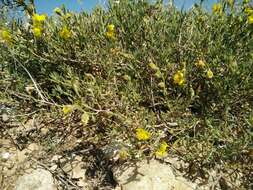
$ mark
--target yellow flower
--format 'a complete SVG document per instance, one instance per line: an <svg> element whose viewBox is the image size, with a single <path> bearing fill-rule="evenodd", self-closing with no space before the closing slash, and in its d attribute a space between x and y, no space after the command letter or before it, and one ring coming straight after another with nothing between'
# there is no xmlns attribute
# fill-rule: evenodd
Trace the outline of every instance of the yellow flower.
<svg viewBox="0 0 253 190"><path fill-rule="evenodd" d="M13 39L10 32L7 30L4 30L0 31L0 38L5 42L8 44L11 44L13 41Z"/></svg>
<svg viewBox="0 0 253 190"><path fill-rule="evenodd" d="M207 78L211 79L212 77L213 79L213 72L209 69L208 68L207 74Z"/></svg>
<svg viewBox="0 0 253 190"><path fill-rule="evenodd" d="M173 78L174 82L174 84L178 84L179 86L183 85L185 81L184 77L184 73L183 72L179 70L179 71L176 72Z"/></svg>
<svg viewBox="0 0 253 190"><path fill-rule="evenodd" d="M195 63L196 66L200 68L204 68L205 66L205 62L203 60L199 60L199 61Z"/></svg>
<svg viewBox="0 0 253 190"><path fill-rule="evenodd" d="M109 24L107 27L108 32L114 32L115 30L115 26L113 24Z"/></svg>
<svg viewBox="0 0 253 190"><path fill-rule="evenodd" d="M44 22L46 19L46 15L44 14L40 15L38 14L34 14L32 18L34 22Z"/></svg>
<svg viewBox="0 0 253 190"><path fill-rule="evenodd" d="M59 33L60 37L66 40L70 38L71 36L71 32L65 25Z"/></svg>
<svg viewBox="0 0 253 190"><path fill-rule="evenodd" d="M222 13L222 5L219 3L215 3L212 8L213 13L220 14Z"/></svg>
<svg viewBox="0 0 253 190"><path fill-rule="evenodd" d="M106 34L107 38L112 39L114 40L115 38L115 33L113 32L108 31L107 33L106 31Z"/></svg>
<svg viewBox="0 0 253 190"><path fill-rule="evenodd" d="M64 105L62 109L63 113L66 115L74 111L75 110L75 106L71 105Z"/></svg>
<svg viewBox="0 0 253 190"><path fill-rule="evenodd" d="M106 37L110 39L116 40L114 39L116 39L115 34L115 26L113 24L109 24L107 27Z"/></svg>
<svg viewBox="0 0 253 190"><path fill-rule="evenodd" d="M248 22L249 24L253 24L253 14L248 17Z"/></svg>
<svg viewBox="0 0 253 190"><path fill-rule="evenodd" d="M89 114L86 112L84 112L81 117L81 121L85 127L88 123L89 121Z"/></svg>
<svg viewBox="0 0 253 190"><path fill-rule="evenodd" d="M46 19L46 15L45 14L39 15L40 14L35 14L32 16L33 24L35 27L41 27L44 22Z"/></svg>
<svg viewBox="0 0 253 190"><path fill-rule="evenodd" d="M167 150L168 144L166 142L162 142L159 147L159 148L155 153L157 157L163 157L167 154Z"/></svg>
<svg viewBox="0 0 253 190"><path fill-rule="evenodd" d="M248 15L252 15L253 13L253 9L249 7L245 8L244 12Z"/></svg>
<svg viewBox="0 0 253 190"><path fill-rule="evenodd" d="M35 37L40 38L42 35L42 29L39 27L34 27L33 29L33 33Z"/></svg>
<svg viewBox="0 0 253 190"><path fill-rule="evenodd" d="M149 132L142 128L137 128L136 131L136 135L137 139L141 141L141 140L146 141L144 140L149 140L151 136L151 134Z"/></svg>

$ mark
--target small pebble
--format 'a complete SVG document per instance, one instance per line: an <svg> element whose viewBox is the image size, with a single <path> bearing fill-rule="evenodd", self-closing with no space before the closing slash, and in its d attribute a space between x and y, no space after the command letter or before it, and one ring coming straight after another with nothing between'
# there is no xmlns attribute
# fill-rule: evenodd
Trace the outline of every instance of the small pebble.
<svg viewBox="0 0 253 190"><path fill-rule="evenodd" d="M8 152L4 152L6 153L2 153L2 157L4 160L8 160L10 157L10 153Z"/></svg>
<svg viewBox="0 0 253 190"><path fill-rule="evenodd" d="M2 116L2 118L3 122L7 122L9 120L9 116L8 115L4 113Z"/></svg>

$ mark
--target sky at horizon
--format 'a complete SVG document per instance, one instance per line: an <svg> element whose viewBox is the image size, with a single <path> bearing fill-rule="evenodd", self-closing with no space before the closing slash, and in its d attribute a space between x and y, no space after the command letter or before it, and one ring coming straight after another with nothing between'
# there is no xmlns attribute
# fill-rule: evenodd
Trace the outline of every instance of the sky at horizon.
<svg viewBox="0 0 253 190"><path fill-rule="evenodd" d="M54 8L59 7L64 4L66 8L72 11L78 11L76 12L85 11L91 12L93 8L94 8L98 5L106 6L107 2L107 0L35 0L35 4L37 9L37 12L41 14L41 13L52 14ZM188 9L195 3L197 3L201 0L174 0L176 6L181 9L183 7L184 9ZM206 0L205 7L207 8L217 1L218 0Z"/></svg>

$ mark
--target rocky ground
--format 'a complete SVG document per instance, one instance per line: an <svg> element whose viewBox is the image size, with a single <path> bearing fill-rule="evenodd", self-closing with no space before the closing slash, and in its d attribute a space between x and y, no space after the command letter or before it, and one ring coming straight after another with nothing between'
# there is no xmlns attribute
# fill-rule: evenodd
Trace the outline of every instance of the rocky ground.
<svg viewBox="0 0 253 190"><path fill-rule="evenodd" d="M174 190L215 189L222 184L222 178L218 179L217 176L210 177L208 182L203 183L203 180L195 180L195 182L191 181L185 177L184 173L180 172L180 168L184 167L185 164L177 158L168 158L164 161L155 160L153 159L148 161L146 160L136 163L132 162L118 165L112 168L110 172L112 172L113 178L110 185L106 184L103 188L101 181L105 176L101 176L93 179L90 178L89 163L84 162L81 155L74 155L70 156L66 155L55 155L49 160L45 160L41 159L44 153L42 152L41 147L33 143L23 150L17 150L13 145L11 141L3 138L1 141L1 185L4 190L9 190L13 189L18 190L44 190L67 189L104 189L127 190L143 189L148 190Z"/></svg>
<svg viewBox="0 0 253 190"><path fill-rule="evenodd" d="M1 123L0 156L0 185L2 190L52 190L56 189L63 190L91 190L96 189L135 190L162 190L225 189L238 189L240 186L240 177L237 173L235 178L231 172L226 174L219 172L219 168L214 168L213 171L208 171L208 176L203 176L200 171L194 171L195 176L191 175L189 164L182 161L178 156L172 157L172 155L162 160L156 160L152 158L139 161L119 161L114 153L115 149L114 145L109 145L102 149L98 149L95 145L87 143L68 132L65 131L68 136L63 139L59 138L63 135L50 125L39 125L35 119L30 119L22 123L13 123L7 115L3 115ZM54 137L56 137L58 145L56 148L50 146L55 146ZM48 144L48 140L53 141Z"/></svg>
<svg viewBox="0 0 253 190"><path fill-rule="evenodd" d="M95 179L91 180L87 179L87 163L82 161L82 156L77 155L72 158L60 155L54 155L48 163L44 164L45 161L39 159L42 154L41 149L38 145L31 143L26 149L19 151L12 146L12 142L6 139L1 139L1 181L2 187L7 190L11 189L20 190L43 190L66 189L101 189L104 187L96 187ZM197 183L193 183L184 178L180 172L175 168L180 166L180 162L175 159L170 159L171 164L163 162L163 163L157 160L144 161L135 163L126 163L112 168L112 171L115 182L111 183L111 187L107 186L106 189L125 190L146 189L166 190L173 189L178 190L203 189ZM112 184L116 182L115 186Z"/></svg>

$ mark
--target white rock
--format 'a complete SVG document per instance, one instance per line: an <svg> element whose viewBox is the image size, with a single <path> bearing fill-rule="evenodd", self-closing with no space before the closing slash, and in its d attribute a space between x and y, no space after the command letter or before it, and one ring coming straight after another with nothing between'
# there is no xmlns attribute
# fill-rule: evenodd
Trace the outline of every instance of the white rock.
<svg viewBox="0 0 253 190"><path fill-rule="evenodd" d="M147 161L143 161L134 166L129 167L123 171L122 172L123 167L113 173L117 182L121 185L123 190L137 190L141 189L150 190L154 189L157 190L169 190L172 186L175 179L175 177L172 170L169 166L161 164L160 162L151 159L150 163L147 163Z"/></svg>
<svg viewBox="0 0 253 190"><path fill-rule="evenodd" d="M50 172L47 171L42 169L37 169L32 172L32 173L24 175L18 178L17 182L16 183L15 190L56 190L56 188L54 184L54 180Z"/></svg>
<svg viewBox="0 0 253 190"><path fill-rule="evenodd" d="M114 177L117 182L122 190L178 190L192 190L196 188L196 186L189 182L185 179L180 177L175 177L173 170L170 165L159 163L161 162L154 160L149 161L151 162L143 161L138 163L134 166L127 166L129 167L124 166L114 169Z"/></svg>
<svg viewBox="0 0 253 190"><path fill-rule="evenodd" d="M7 122L9 120L9 116L7 114L3 114L2 116L2 120L5 122Z"/></svg>
<svg viewBox="0 0 253 190"><path fill-rule="evenodd" d="M196 189L196 187L197 185L190 182L185 179L186 178L180 177L176 177L175 181L174 182L173 186L175 190L191 190Z"/></svg>
<svg viewBox="0 0 253 190"><path fill-rule="evenodd" d="M80 162L74 166L72 170L72 178L78 179L80 178L85 179L86 168L85 170L82 166L83 165L82 162Z"/></svg>
<svg viewBox="0 0 253 190"><path fill-rule="evenodd" d="M10 153L8 152L4 152L6 153L2 153L2 157L4 160L8 160L10 157Z"/></svg>

